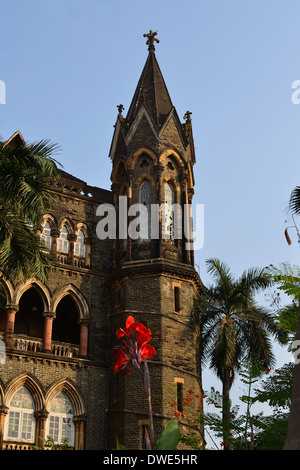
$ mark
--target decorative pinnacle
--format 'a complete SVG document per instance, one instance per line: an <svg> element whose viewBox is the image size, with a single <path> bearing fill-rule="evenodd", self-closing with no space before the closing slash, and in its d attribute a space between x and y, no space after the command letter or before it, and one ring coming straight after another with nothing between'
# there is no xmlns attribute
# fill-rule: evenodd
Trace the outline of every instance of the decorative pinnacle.
<svg viewBox="0 0 300 470"><path fill-rule="evenodd" d="M124 109L125 109L122 104L118 105L117 108L120 115Z"/></svg>
<svg viewBox="0 0 300 470"><path fill-rule="evenodd" d="M186 123L191 123L191 118L192 112L188 111L187 110L183 118L186 120Z"/></svg>
<svg viewBox="0 0 300 470"><path fill-rule="evenodd" d="M146 42L147 46L148 44L148 49L149 51L153 50L154 52L155 48L154 44L155 40L158 44L160 41L155 37L157 34L157 32L153 32L151 29L147 35L146 32L143 36L143 37L147 37L149 39Z"/></svg>

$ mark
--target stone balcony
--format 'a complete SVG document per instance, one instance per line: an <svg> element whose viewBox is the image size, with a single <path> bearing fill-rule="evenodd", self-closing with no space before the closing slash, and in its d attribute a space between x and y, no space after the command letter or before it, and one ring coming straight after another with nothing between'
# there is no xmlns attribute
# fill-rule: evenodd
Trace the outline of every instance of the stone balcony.
<svg viewBox="0 0 300 470"><path fill-rule="evenodd" d="M14 443L10 441L3 441L2 448L2 450L19 450L17 451L24 450L33 450L34 448L34 444L28 443Z"/></svg>
<svg viewBox="0 0 300 470"><path fill-rule="evenodd" d="M38 338L21 335L14 334L14 343L13 348L16 352L19 351L36 354L43 352L43 342L42 338ZM64 342L52 341L51 352L50 354L57 357L66 358L79 358L79 345ZM0 331L0 341L4 339L4 333Z"/></svg>

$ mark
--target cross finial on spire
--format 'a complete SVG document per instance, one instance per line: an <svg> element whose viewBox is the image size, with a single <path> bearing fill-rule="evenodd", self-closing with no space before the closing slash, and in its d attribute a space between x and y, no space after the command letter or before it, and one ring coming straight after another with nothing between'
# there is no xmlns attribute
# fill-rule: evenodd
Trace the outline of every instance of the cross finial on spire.
<svg viewBox="0 0 300 470"><path fill-rule="evenodd" d="M122 104L118 105L117 108L120 115L124 109L125 109Z"/></svg>
<svg viewBox="0 0 300 470"><path fill-rule="evenodd" d="M187 110L183 118L186 120L186 123L190 123L191 122L191 118L192 112L188 111Z"/></svg>
<svg viewBox="0 0 300 470"><path fill-rule="evenodd" d="M160 41L155 37L157 34L157 32L153 32L151 29L147 35L146 32L143 36L143 37L147 37L149 39L146 42L147 46L148 44L148 49L149 51L153 50L154 52L155 48L154 44L155 40L158 44Z"/></svg>

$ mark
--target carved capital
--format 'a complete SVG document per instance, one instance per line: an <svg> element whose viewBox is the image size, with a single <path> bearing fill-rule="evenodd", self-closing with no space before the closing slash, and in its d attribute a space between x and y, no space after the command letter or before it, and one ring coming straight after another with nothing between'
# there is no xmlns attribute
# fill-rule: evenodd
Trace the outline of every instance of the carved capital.
<svg viewBox="0 0 300 470"><path fill-rule="evenodd" d="M134 175L134 171L132 170L127 170L126 173L127 179L128 177L129 182L132 182Z"/></svg>
<svg viewBox="0 0 300 470"><path fill-rule="evenodd" d="M35 411L34 414L35 418L39 420L46 420L49 414L49 412L45 410L38 410L40 411Z"/></svg>
<svg viewBox="0 0 300 470"><path fill-rule="evenodd" d="M43 317L48 319L52 319L56 318L56 313L54 312L44 312L43 315Z"/></svg>
<svg viewBox="0 0 300 470"><path fill-rule="evenodd" d="M52 238L59 238L60 234L60 231L57 229L52 229L50 233Z"/></svg>
<svg viewBox="0 0 300 470"><path fill-rule="evenodd" d="M17 313L19 309L20 308L16 305L10 304L11 305L6 305L5 309L7 313Z"/></svg>
<svg viewBox="0 0 300 470"><path fill-rule="evenodd" d="M67 237L68 241L71 242L76 242L77 238L77 235L72 233L70 234L68 234Z"/></svg>
<svg viewBox="0 0 300 470"><path fill-rule="evenodd" d="M9 410L9 408L4 405L1 405L0 408L0 415L7 415Z"/></svg>
<svg viewBox="0 0 300 470"><path fill-rule="evenodd" d="M120 190L119 185L115 183L112 183L111 188L113 195L118 195Z"/></svg>
<svg viewBox="0 0 300 470"><path fill-rule="evenodd" d="M75 423L86 422L86 415L77 415L79 416L74 416L73 418L73 422Z"/></svg>
<svg viewBox="0 0 300 470"><path fill-rule="evenodd" d="M157 175L160 176L164 168L162 164L157 164L159 165L154 166L154 170Z"/></svg>
<svg viewBox="0 0 300 470"><path fill-rule="evenodd" d="M188 181L188 174L186 172L182 172L180 176L180 180L182 184L182 185L186 185Z"/></svg>

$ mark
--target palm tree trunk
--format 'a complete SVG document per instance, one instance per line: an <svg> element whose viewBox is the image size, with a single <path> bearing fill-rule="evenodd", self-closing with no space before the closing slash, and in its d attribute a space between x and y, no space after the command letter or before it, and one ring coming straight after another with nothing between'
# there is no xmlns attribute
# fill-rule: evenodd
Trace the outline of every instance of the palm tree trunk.
<svg viewBox="0 0 300 470"><path fill-rule="evenodd" d="M224 370L223 387L223 408L222 412L223 422L223 432L224 450L232 450L231 435L232 434L231 429L231 413L230 394L231 382L230 378L231 370L230 368L225 366Z"/></svg>
<svg viewBox="0 0 300 470"><path fill-rule="evenodd" d="M284 447L284 450L300 450L300 422L299 418L300 414L300 363L296 359L293 374L293 378L292 399L286 439ZM300 341L300 301L299 304L299 312L298 329L295 338L296 341Z"/></svg>

